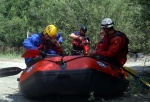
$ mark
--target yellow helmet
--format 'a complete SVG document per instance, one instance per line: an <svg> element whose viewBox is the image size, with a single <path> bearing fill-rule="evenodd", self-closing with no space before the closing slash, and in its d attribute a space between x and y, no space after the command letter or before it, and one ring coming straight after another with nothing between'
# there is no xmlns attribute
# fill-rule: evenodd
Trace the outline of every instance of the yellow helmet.
<svg viewBox="0 0 150 102"><path fill-rule="evenodd" d="M49 25L44 29L43 33L44 35L47 34L51 37L54 38L56 38L57 32L57 28L53 25Z"/></svg>

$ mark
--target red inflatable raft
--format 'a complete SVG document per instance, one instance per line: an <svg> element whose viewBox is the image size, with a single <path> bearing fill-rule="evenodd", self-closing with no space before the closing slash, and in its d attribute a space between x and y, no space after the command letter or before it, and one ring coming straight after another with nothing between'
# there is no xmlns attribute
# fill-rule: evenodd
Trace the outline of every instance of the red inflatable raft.
<svg viewBox="0 0 150 102"><path fill-rule="evenodd" d="M91 92L94 92L95 95L104 96L111 96L121 94L126 90L130 82L126 79L127 77L126 73L122 70L109 65L109 64L102 62L96 60L92 58L84 56L54 56L52 57L47 57L35 64L25 70L21 75L19 79L19 83L20 91L27 97L32 98L36 98L47 97L53 95L87 95Z"/></svg>

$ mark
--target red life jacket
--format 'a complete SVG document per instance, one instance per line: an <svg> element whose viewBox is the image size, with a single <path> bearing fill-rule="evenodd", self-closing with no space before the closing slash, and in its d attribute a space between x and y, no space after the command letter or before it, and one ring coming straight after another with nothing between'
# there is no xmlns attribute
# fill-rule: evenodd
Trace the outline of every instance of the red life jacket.
<svg viewBox="0 0 150 102"><path fill-rule="evenodd" d="M110 41L113 37L118 36L123 37L121 38L125 39L125 43L122 49L120 50L122 51L126 51L128 54L128 48L129 40L126 35L122 32L118 31L115 32L117 33L115 33L109 37L108 42L109 44L110 42Z"/></svg>
<svg viewBox="0 0 150 102"><path fill-rule="evenodd" d="M102 55L111 59L115 59L118 60L118 64L120 64L120 66L123 66L127 59L126 56L128 53L128 48L129 40L124 33L119 31L115 31L113 34L107 37L104 37L102 44L103 45L99 45L99 47L102 47L97 49L96 52L98 55ZM118 36L124 39L125 40L121 40L120 44L119 41L116 46L115 44L116 40L117 41L116 39L121 39L119 38L115 38ZM101 44L100 42L99 44Z"/></svg>
<svg viewBox="0 0 150 102"><path fill-rule="evenodd" d="M50 49L56 51L57 54L63 54L63 51L62 47L58 47L54 44L49 41L46 41L43 35L44 34L38 34L41 36L41 40L43 43L37 47L39 48L37 49L42 50L46 52L49 48Z"/></svg>
<svg viewBox="0 0 150 102"><path fill-rule="evenodd" d="M83 50L83 47L82 42L85 42L83 41L88 40L90 42L88 37L86 36L82 36L79 34L78 33L79 38L81 36L83 39L82 40L78 39L73 39L72 41L73 49L76 50Z"/></svg>

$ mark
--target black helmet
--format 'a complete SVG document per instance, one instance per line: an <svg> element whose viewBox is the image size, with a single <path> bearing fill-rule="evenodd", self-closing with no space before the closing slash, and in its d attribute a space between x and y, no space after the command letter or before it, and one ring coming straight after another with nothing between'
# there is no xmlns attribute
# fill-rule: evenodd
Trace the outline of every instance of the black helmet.
<svg viewBox="0 0 150 102"><path fill-rule="evenodd" d="M85 26L83 26L79 29L85 32L87 31L87 27Z"/></svg>

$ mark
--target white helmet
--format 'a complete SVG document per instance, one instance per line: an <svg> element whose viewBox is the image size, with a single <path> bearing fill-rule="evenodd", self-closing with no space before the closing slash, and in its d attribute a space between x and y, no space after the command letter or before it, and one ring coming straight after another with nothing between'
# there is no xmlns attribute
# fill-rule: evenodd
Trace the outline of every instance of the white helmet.
<svg viewBox="0 0 150 102"><path fill-rule="evenodd" d="M114 25L113 21L109 18L106 18L102 20L101 25L102 28L109 28L114 26Z"/></svg>

